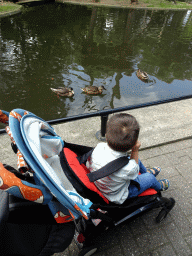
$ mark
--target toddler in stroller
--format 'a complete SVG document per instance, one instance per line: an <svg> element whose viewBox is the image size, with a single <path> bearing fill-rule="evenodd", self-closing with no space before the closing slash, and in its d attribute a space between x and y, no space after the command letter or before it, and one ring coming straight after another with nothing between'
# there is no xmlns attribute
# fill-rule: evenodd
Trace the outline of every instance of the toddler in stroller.
<svg viewBox="0 0 192 256"><path fill-rule="evenodd" d="M141 144L138 140L139 132L140 129L137 120L132 115L121 113L112 116L107 123L106 139L107 143L99 143L96 147L88 160L86 165L91 172L93 172L110 162L121 157L128 157L129 161L125 166L109 176L106 176L105 178L97 180L95 183L99 190L107 197L109 201L120 204L124 203L127 198L136 197L144 191L149 188L153 188L158 191L163 190L167 190L169 186L169 181L165 179L158 181L155 177L160 173L160 168L155 168L147 170L138 158L138 154L139 148ZM139 184L139 190L135 185L130 182L134 182ZM131 150L130 158L127 152ZM141 175L138 176L139 170Z"/></svg>
<svg viewBox="0 0 192 256"><path fill-rule="evenodd" d="M162 209L156 219L157 223L161 221L166 217L168 212L172 209L175 203L173 198L168 199L161 196L161 191L167 190L169 186L169 181L165 179L157 181L156 176L160 173L160 168L146 169L138 158L138 150L141 144L138 140L139 130L139 126L136 120L133 116L126 114L118 114L113 116L108 122L106 136L107 143L99 143L95 149L66 143L63 152L60 154L61 158L61 164L66 175L73 185L76 190L84 197L89 199L94 203L90 208L97 211L91 212L92 223L89 219L87 222L79 223L80 240L83 241L83 248L80 255L89 255L97 249L93 243L95 236L99 235L101 231L112 226L117 225L124 221L129 219L147 210L161 207ZM131 156L127 156L127 151L132 149ZM93 220L98 217L97 221ZM139 171L141 175L138 175Z"/></svg>

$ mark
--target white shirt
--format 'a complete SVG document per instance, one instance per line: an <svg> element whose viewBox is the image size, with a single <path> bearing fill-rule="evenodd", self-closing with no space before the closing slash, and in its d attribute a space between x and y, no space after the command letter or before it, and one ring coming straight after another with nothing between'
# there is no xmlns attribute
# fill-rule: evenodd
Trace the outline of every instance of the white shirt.
<svg viewBox="0 0 192 256"><path fill-rule="evenodd" d="M134 180L138 175L139 171L139 166L134 159L130 159L128 164L124 166L124 167L112 174L99 180L95 181L95 184L105 197L110 201L114 203L121 204L127 199L128 195L128 187L130 183L130 180ZM102 142L97 145L94 150L90 158L87 162L86 165L90 172L93 172L101 168L107 164L108 163L120 157L124 156L128 156L127 152L123 152L115 151L109 147L107 143Z"/></svg>

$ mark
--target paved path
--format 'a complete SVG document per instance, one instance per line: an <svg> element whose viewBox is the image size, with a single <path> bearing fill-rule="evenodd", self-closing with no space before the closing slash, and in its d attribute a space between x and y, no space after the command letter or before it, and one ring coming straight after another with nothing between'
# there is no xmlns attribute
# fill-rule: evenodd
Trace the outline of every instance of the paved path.
<svg viewBox="0 0 192 256"><path fill-rule="evenodd" d="M142 147L140 153L140 158L146 166L152 167L155 166L161 166L162 170L158 178L168 178L170 181L170 189L162 193L167 197L173 197L176 201L176 205L164 221L160 225L154 222L159 210L154 210L144 215L129 223L123 223L99 238L99 250L94 256L106 256L110 255L119 256L188 256L192 255L192 139L191 135L192 113L191 108L192 100L186 100L178 102L170 103L164 105L149 107L145 109L139 109L128 112L136 116L141 126L141 133L140 138L142 143ZM88 120L82 120L55 126L56 131L64 140L81 144L95 146L98 142L94 135L100 128L100 118L91 118ZM12 153L8 136L1 136L0 151L0 162L16 166L16 156ZM55 254L55 256L74 256L78 255L78 250L74 242L64 252Z"/></svg>

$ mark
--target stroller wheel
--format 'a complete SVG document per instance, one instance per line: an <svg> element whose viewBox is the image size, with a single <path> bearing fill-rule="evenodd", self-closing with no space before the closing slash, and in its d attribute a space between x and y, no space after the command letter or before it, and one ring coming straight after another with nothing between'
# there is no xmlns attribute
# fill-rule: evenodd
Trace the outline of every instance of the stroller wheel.
<svg viewBox="0 0 192 256"><path fill-rule="evenodd" d="M169 204L167 206L163 206L165 207L161 210L156 218L156 222L159 223L164 219L165 219L167 215L171 210L174 206L175 204L175 200L172 198L169 199Z"/></svg>
<svg viewBox="0 0 192 256"><path fill-rule="evenodd" d="M168 199L170 200L170 204L171 205L167 206L167 208L169 211L173 208L175 204L175 200L172 198Z"/></svg>
<svg viewBox="0 0 192 256"><path fill-rule="evenodd" d="M95 246L88 246L90 247L86 247L82 249L78 255L79 256L89 256L93 254L97 251L97 247Z"/></svg>
<svg viewBox="0 0 192 256"><path fill-rule="evenodd" d="M162 209L159 213L157 217L156 218L156 222L159 223L163 221L166 217L167 215L167 211L164 209Z"/></svg>

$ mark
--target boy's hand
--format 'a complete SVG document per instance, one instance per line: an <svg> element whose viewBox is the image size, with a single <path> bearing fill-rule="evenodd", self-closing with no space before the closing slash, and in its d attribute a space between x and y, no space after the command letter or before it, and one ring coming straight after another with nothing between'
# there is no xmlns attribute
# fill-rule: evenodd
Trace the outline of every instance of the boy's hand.
<svg viewBox="0 0 192 256"><path fill-rule="evenodd" d="M133 147L132 150L133 151L138 151L141 145L141 143L138 139L136 143Z"/></svg>
<svg viewBox="0 0 192 256"><path fill-rule="evenodd" d="M138 152L141 145L140 141L137 141L135 145L133 146L130 159L134 159L138 165Z"/></svg>

